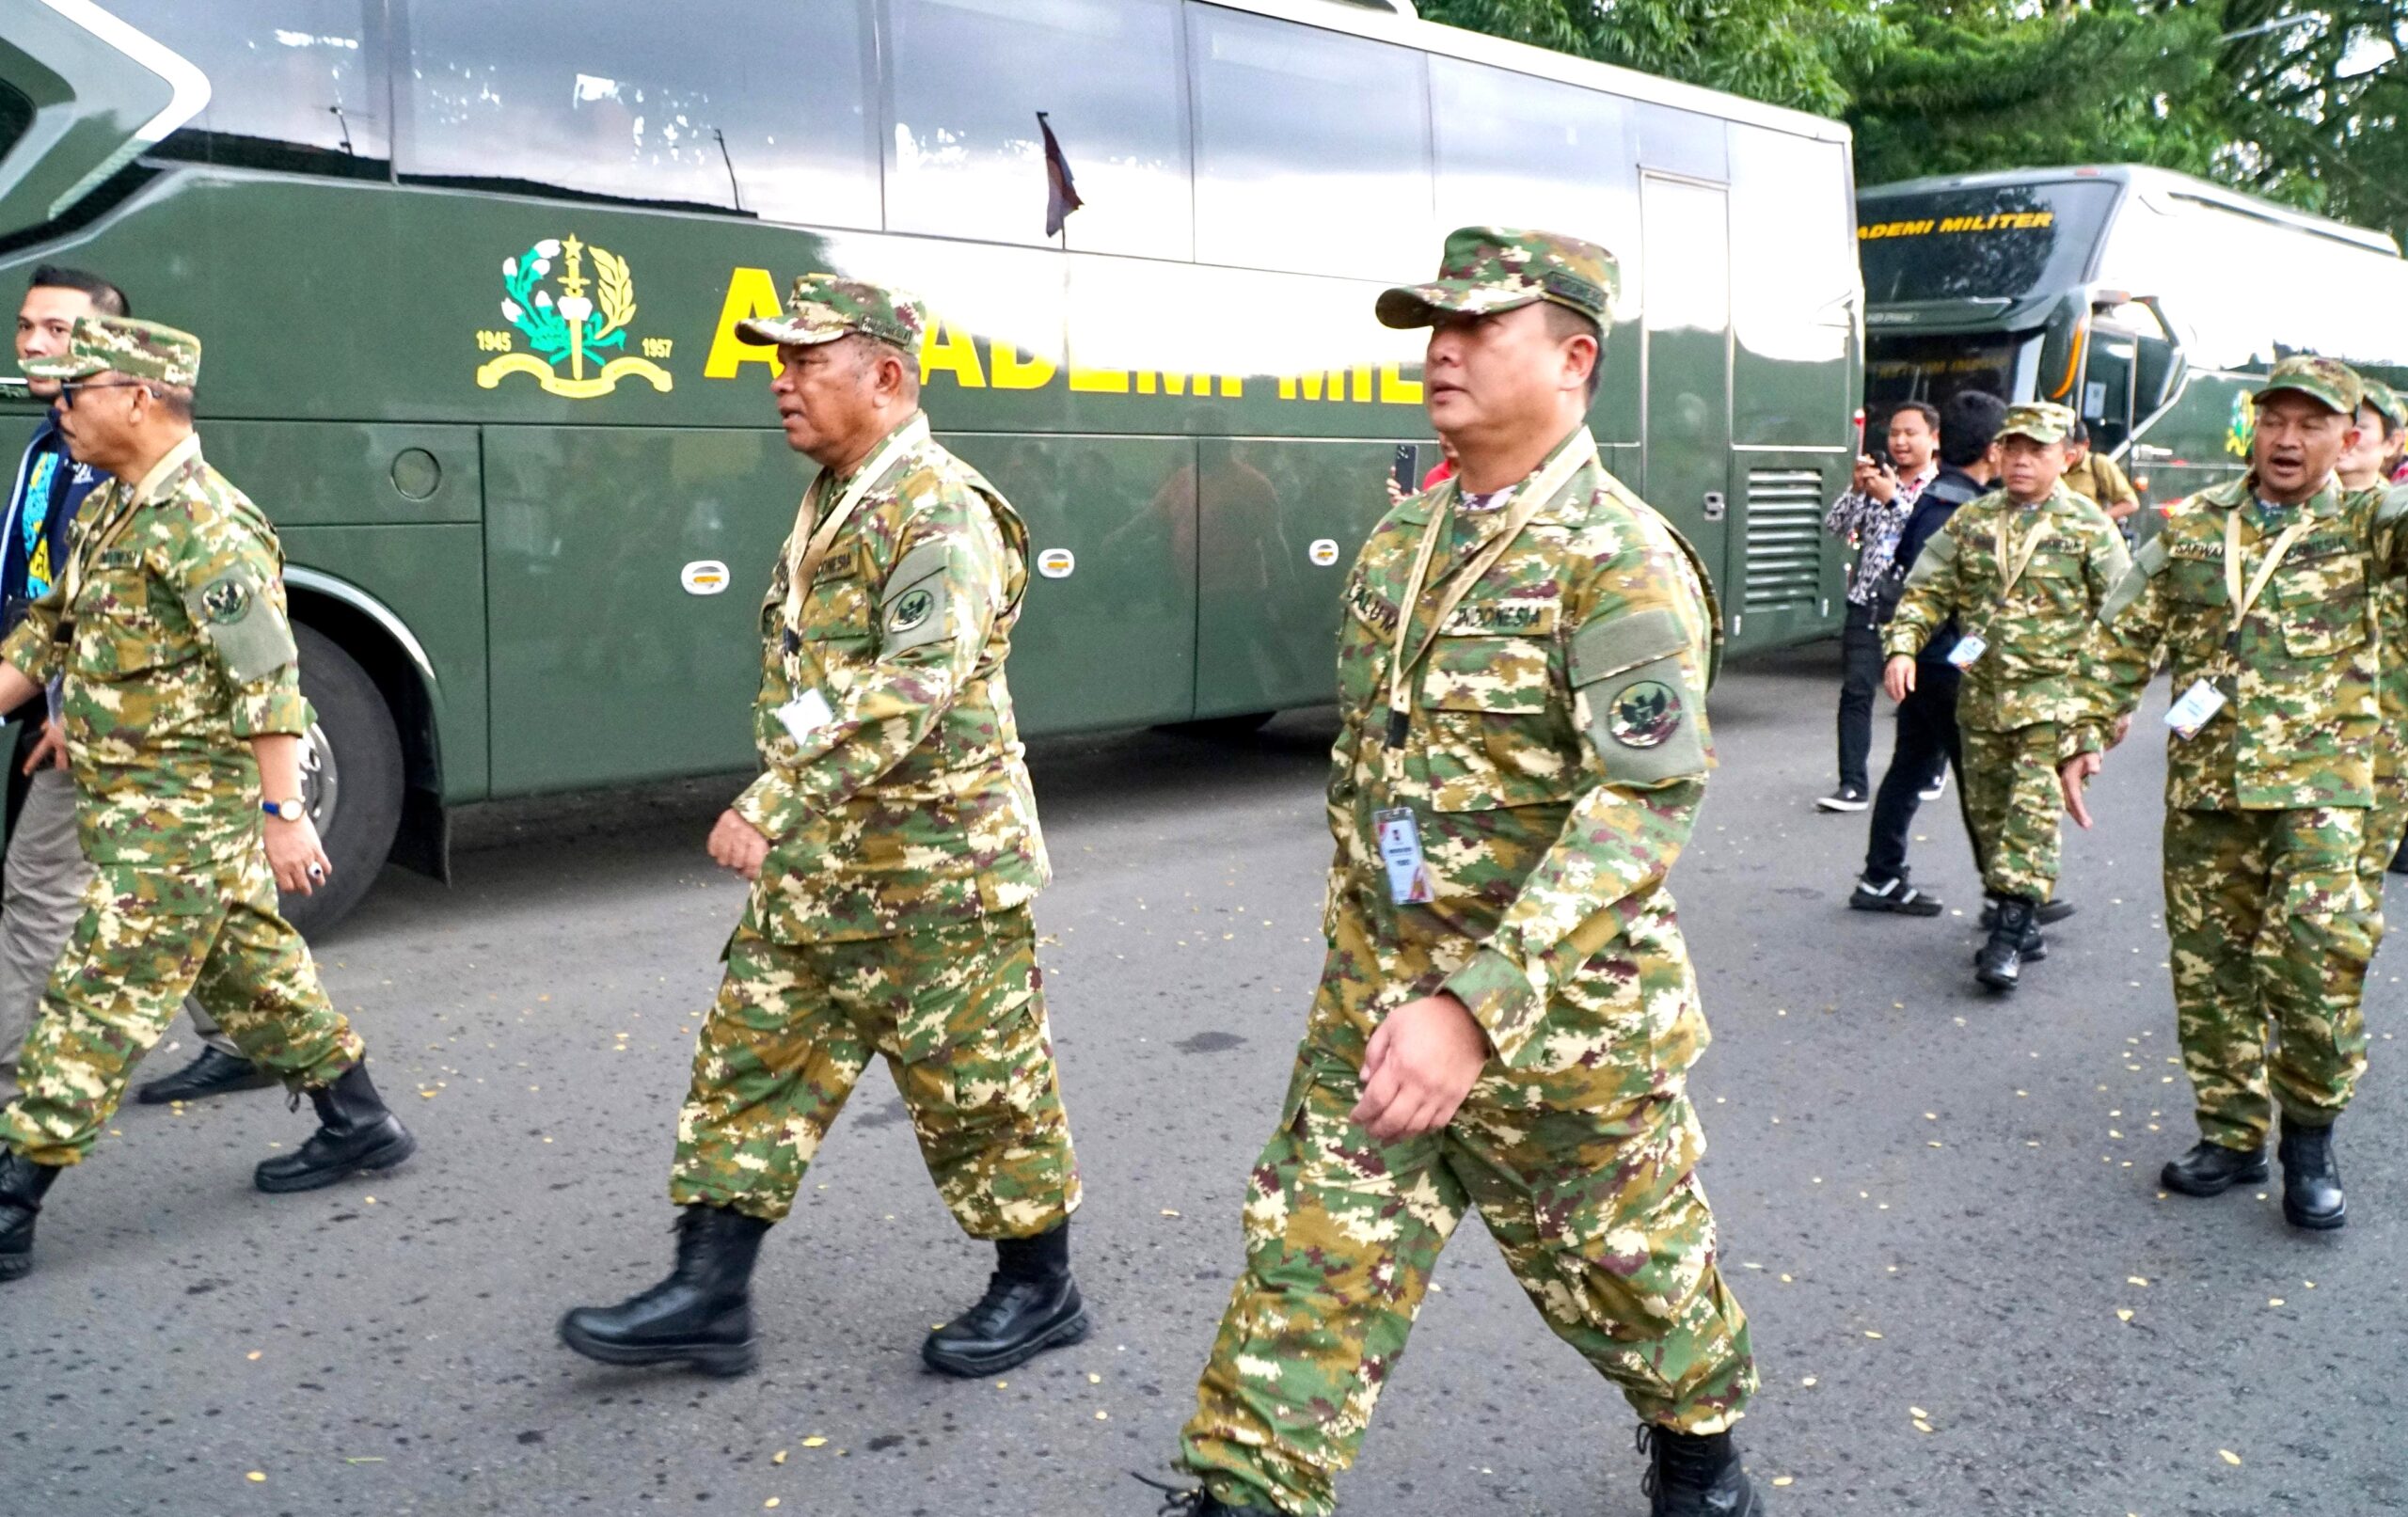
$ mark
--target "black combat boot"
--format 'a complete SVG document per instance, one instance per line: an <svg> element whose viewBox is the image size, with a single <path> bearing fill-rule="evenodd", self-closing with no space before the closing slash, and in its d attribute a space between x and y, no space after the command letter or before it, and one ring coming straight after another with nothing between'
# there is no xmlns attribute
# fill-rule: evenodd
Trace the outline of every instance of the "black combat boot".
<svg viewBox="0 0 2408 1517"><path fill-rule="evenodd" d="M178 1072L142 1084L135 1095L139 1104L160 1104L200 1099L236 1092L262 1088L278 1082L275 1075L246 1058L205 1045L198 1058Z"/></svg>
<svg viewBox="0 0 2408 1517"><path fill-rule="evenodd" d="M1089 1327L1069 1260L1068 1221L1046 1233L1031 1239L997 1240L997 1266L983 1298L964 1314L930 1334L924 1343L923 1359L929 1368L968 1379L996 1373L1022 1364L1049 1348L1077 1343L1085 1337Z"/></svg>
<svg viewBox="0 0 2408 1517"><path fill-rule="evenodd" d="M1642 1479L1642 1491L1651 1497L1650 1517L1760 1517L1766 1509L1746 1474L1730 1432L1704 1435L1687 1434L1658 1426L1641 1425L1638 1431L1638 1447L1652 1456L1652 1466Z"/></svg>
<svg viewBox="0 0 2408 1517"><path fill-rule="evenodd" d="M2217 1196L2237 1184L2265 1181L2270 1172L2263 1148L2237 1149L2202 1140L2185 1154L2166 1164L2161 1174L2161 1183L2171 1191L2195 1197Z"/></svg>
<svg viewBox="0 0 2408 1517"><path fill-rule="evenodd" d="M36 1219L43 1198L59 1173L59 1167L37 1163L9 1149L0 1148L0 1281L15 1280L30 1272Z"/></svg>
<svg viewBox="0 0 2408 1517"><path fill-rule="evenodd" d="M2060 922L2076 913L2077 908L2073 903L2060 899L2053 899L2037 907L2035 916L2036 925L2045 926ZM1980 926L1987 931L1995 925L1999 899L1991 896L1987 901L1980 919Z"/></svg>
<svg viewBox="0 0 2408 1517"><path fill-rule="evenodd" d="M1204 1489L1174 1487L1132 1471L1134 1478L1164 1494L1165 1498L1156 1513L1156 1517L1278 1517L1277 1512L1266 1508L1230 1506L1220 1501Z"/></svg>
<svg viewBox="0 0 2408 1517"><path fill-rule="evenodd" d="M416 1140L382 1102L362 1063L354 1065L329 1084L307 1090L321 1125L296 1152L262 1161L255 1170L255 1185L262 1192L290 1193L326 1187L360 1171L380 1171L399 1165L415 1151Z"/></svg>
<svg viewBox="0 0 2408 1517"><path fill-rule="evenodd" d="M2026 896L2003 898L1988 940L1973 960L1977 981L1995 990L2011 991L2018 987L2021 963L2027 958L2041 956L2027 946L2038 936L2035 924L2036 904Z"/></svg>
<svg viewBox="0 0 2408 1517"><path fill-rule="evenodd" d="M2283 1213L2292 1226L2314 1230L2330 1230L2345 1225L2346 1203L2333 1149L2331 1125L2317 1127L2296 1123L2287 1115L2282 1120L2277 1153L2284 1174Z"/></svg>
<svg viewBox="0 0 2408 1517"><path fill-rule="evenodd" d="M749 1372L757 1362L758 1349L752 1327L749 1286L759 1247L771 1224L728 1209L696 1204L683 1209L677 1223L676 1265L664 1281L613 1307L579 1307L565 1313L559 1327L562 1343L587 1357L611 1365L641 1366L685 1363L714 1376L734 1376Z"/></svg>

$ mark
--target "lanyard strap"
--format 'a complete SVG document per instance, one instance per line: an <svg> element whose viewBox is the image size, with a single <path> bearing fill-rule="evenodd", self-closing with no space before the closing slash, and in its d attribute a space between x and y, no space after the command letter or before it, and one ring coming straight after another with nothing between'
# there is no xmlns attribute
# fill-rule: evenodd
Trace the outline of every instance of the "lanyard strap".
<svg viewBox="0 0 2408 1517"><path fill-rule="evenodd" d="M1402 601L1391 650L1387 685L1389 718L1386 745L1392 752L1402 748L1410 725L1412 692L1406 676L1429 653L1442 626L1470 589L1512 545L1538 513L1579 470L1598 455L1593 437L1584 425L1567 441L1545 468L1518 486L1497 534L1455 575L1436 604L1422 640L1408 659L1406 653L1414 617L1439 537L1461 493L1461 475L1451 478L1425 529Z"/></svg>
<svg viewBox="0 0 2408 1517"><path fill-rule="evenodd" d="M1994 538L1994 553L2003 579L2001 600L2013 592L2046 535L2046 523L2038 517L2045 506L2044 502L2035 512L2035 521L2021 546L2020 554L2011 559L2007 545L2009 521L2013 512L2002 514L1995 524Z"/></svg>
<svg viewBox="0 0 2408 1517"><path fill-rule="evenodd" d="M2228 513L2226 524L2225 579L2232 605L2231 624L2226 645L2227 652L2237 654L2242 622L2270 582L2292 546L2315 522L2303 504L2300 517L2280 532L2268 555L2243 593L2239 523L2242 508L2235 507Z"/></svg>
<svg viewBox="0 0 2408 1517"><path fill-rule="evenodd" d="M800 561L793 565L785 604L783 608L784 624L790 629L799 624L800 610L814 574L830 552L835 538L866 494L901 454L927 441L930 427L924 413L898 428L856 472L825 517L816 517L810 509L815 497L822 493L828 477L823 473L805 493L803 513L787 548L790 557L797 543L805 545Z"/></svg>

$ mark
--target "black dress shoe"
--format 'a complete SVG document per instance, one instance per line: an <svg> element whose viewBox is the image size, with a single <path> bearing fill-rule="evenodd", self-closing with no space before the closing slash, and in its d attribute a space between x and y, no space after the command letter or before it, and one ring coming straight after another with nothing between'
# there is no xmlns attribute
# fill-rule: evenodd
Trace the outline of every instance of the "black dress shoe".
<svg viewBox="0 0 2408 1517"><path fill-rule="evenodd" d="M923 1345L924 1363L940 1372L965 1378L982 1377L1008 1369L1051 1348L1080 1342L1089 1329L1079 1290L1069 1268L1068 1222L1035 1239L998 1240L998 1266L982 1299L967 1312L930 1334Z"/></svg>
<svg viewBox="0 0 2408 1517"><path fill-rule="evenodd" d="M198 1057L182 1070L140 1085L135 1096L139 1104L157 1104L195 1100L242 1091L262 1088L278 1082L276 1076L244 1057L205 1045Z"/></svg>
<svg viewBox="0 0 2408 1517"><path fill-rule="evenodd" d="M758 1351L751 1310L749 1284L761 1242L772 1224L728 1209L700 1205L684 1208L677 1223L676 1264L666 1280L613 1307L580 1307L564 1314L559 1329L563 1344L590 1359L619 1366L689 1365L706 1373L723 1377L744 1374L757 1364Z"/></svg>
<svg viewBox="0 0 2408 1517"><path fill-rule="evenodd" d="M1760 1517L1766 1509L1746 1474L1730 1432L1706 1435L1687 1434L1666 1428L1641 1424L1638 1436L1638 1448L1651 1455L1651 1467L1642 1479L1642 1491L1651 1497L1650 1517Z"/></svg>
<svg viewBox="0 0 2408 1517"><path fill-rule="evenodd" d="M0 1148L0 1282L19 1279L30 1272L36 1219L46 1193L59 1173L58 1167L36 1163L9 1149Z"/></svg>
<svg viewBox="0 0 2408 1517"><path fill-rule="evenodd" d="M2163 1166L2160 1180L2168 1190L2197 1197L2210 1197L2223 1193L2236 1184L2264 1181L2270 1173L2263 1148L2239 1150L2203 1140L2183 1155Z"/></svg>
<svg viewBox="0 0 2408 1517"><path fill-rule="evenodd" d="M2283 1119L2277 1152L2284 1175L2283 1209L2286 1219L2292 1226L2313 1230L2329 1230L2342 1226L2346 1219L2346 1202L2333 1150L2331 1126L2314 1127L2297 1124L2287 1116Z"/></svg>
<svg viewBox="0 0 2408 1517"><path fill-rule="evenodd" d="M362 1062L350 1067L330 1084L307 1090L321 1125L296 1152L262 1161L254 1171L257 1189L271 1193L301 1192L332 1185L357 1172L387 1170L405 1161L415 1150L415 1139L381 1101Z"/></svg>

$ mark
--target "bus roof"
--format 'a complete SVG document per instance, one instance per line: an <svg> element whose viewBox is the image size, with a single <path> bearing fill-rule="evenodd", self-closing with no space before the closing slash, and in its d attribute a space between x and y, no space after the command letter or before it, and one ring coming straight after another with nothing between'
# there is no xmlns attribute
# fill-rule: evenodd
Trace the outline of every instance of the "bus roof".
<svg viewBox="0 0 2408 1517"><path fill-rule="evenodd" d="M1207 0L1212 5L1414 48L1621 96L1840 144L1852 141L1851 129L1840 121L1639 71L1419 19L1408 0Z"/></svg>
<svg viewBox="0 0 2408 1517"><path fill-rule="evenodd" d="M1865 187L1859 192L1860 202L1886 198L1960 189L1988 189L2026 183L2093 181L2126 184L2137 193L2164 195L2189 199L2394 256L2400 250L2390 235L2310 213L2180 172L2140 165L2101 165L2023 168L1968 174L1926 177Z"/></svg>

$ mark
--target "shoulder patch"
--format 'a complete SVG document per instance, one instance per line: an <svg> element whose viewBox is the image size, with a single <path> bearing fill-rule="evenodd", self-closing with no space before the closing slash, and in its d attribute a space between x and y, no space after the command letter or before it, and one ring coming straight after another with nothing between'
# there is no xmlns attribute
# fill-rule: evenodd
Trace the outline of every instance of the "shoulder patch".
<svg viewBox="0 0 2408 1517"><path fill-rule="evenodd" d="M1580 627L1573 636L1568 665L1568 682L1576 688L1599 683L1625 670L1665 658L1676 657L1690 647L1690 640L1675 611L1664 606L1630 613L1601 617Z"/></svg>
<svg viewBox="0 0 2408 1517"><path fill-rule="evenodd" d="M234 683L247 685L276 672L297 659L297 648L288 622L278 608L264 596L261 586L249 566L237 565L186 593L185 612L210 642Z"/></svg>
<svg viewBox="0 0 2408 1517"><path fill-rule="evenodd" d="M880 595L878 618L881 656L889 656L944 639L948 635L952 592L948 572L955 545L943 540L923 544L904 555L888 577Z"/></svg>

